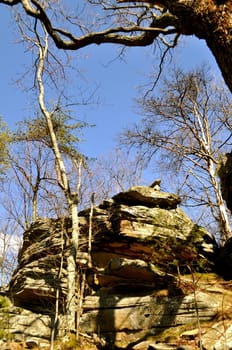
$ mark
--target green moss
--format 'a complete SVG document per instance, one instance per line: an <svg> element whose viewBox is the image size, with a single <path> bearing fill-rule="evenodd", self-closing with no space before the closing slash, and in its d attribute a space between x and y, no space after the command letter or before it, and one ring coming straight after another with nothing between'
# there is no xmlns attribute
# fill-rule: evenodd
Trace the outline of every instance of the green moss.
<svg viewBox="0 0 232 350"><path fill-rule="evenodd" d="M159 334L155 335L153 339L160 342L165 342L170 338L175 338L179 340L181 339L181 334L187 330L193 329L196 328L197 324L196 322L191 323L193 324L188 324L188 326L184 325L172 327L165 329L164 331Z"/></svg>
<svg viewBox="0 0 232 350"><path fill-rule="evenodd" d="M0 296L0 309L4 308L8 308L10 306L10 302L8 298L3 296Z"/></svg>
<svg viewBox="0 0 232 350"><path fill-rule="evenodd" d="M79 337L79 340L76 340L76 338L74 334L70 334L72 335L67 336L67 338L62 340L57 341L55 345L55 350L96 350L97 348L94 344L93 342L92 342L88 339L82 336Z"/></svg>
<svg viewBox="0 0 232 350"><path fill-rule="evenodd" d="M7 297L1 296L0 297L0 339L5 339L10 340L12 339L12 335L9 332L9 319L10 315L9 310L11 304L9 299Z"/></svg>

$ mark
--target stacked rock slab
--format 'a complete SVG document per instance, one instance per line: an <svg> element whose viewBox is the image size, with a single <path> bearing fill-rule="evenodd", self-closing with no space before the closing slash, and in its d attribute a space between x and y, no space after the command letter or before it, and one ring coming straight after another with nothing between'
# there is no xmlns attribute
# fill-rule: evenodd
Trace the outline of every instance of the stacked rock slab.
<svg viewBox="0 0 232 350"><path fill-rule="evenodd" d="M208 232L191 221L178 206L180 198L173 194L156 191L149 187L133 187L127 191L117 194L110 200L103 203L94 210L93 220L94 234L92 246L92 255L93 269L88 272L88 284L95 290L95 294L86 296L81 326L83 332L95 333L107 339L109 344L125 347L134 342L136 344L142 340L151 337L158 339L160 334L167 329L176 325L182 326L196 322L196 310L191 279L184 282L180 280L180 275L186 274L190 275L195 272L211 272L213 267L212 263L216 247L214 239ZM222 299L217 300L214 305L208 303L208 296L203 293L199 295L199 310L202 320L207 321L214 316ZM80 213L82 223L89 218L89 209Z"/></svg>
<svg viewBox="0 0 232 350"><path fill-rule="evenodd" d="M115 347L137 349L145 341L149 342L148 347L167 340L170 335L176 339L172 348L178 347L181 338L185 342L187 337L199 341L199 323L206 324L215 318L223 304L226 309L229 302L223 290L215 287L215 278L213 273L216 244L214 238L204 229L191 221L179 207L180 198L176 195L155 190L149 187L136 186L105 201L93 209L92 226L91 268L87 267L90 209L79 212L80 230L80 251L78 255L78 263L86 273L88 285L83 306L83 312L80 324L81 332L91 336L95 334L107 343L109 349ZM68 253L66 242L70 234L70 219L45 219L34 223L24 235L24 243L20 254L18 267L11 281L10 290L14 303L18 306L53 317L54 294L59 287L61 312L66 293L66 257ZM184 333L189 329L194 331L195 336ZM200 276L207 276L195 280L196 273Z"/></svg>

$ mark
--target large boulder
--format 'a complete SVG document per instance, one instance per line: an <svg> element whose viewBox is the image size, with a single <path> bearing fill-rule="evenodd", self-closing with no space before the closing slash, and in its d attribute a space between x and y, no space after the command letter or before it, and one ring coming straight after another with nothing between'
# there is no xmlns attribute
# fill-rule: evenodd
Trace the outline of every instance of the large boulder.
<svg viewBox="0 0 232 350"><path fill-rule="evenodd" d="M113 198L114 201L131 206L142 205L149 207L158 207L166 209L176 209L177 205L181 203L180 197L174 194L165 192L158 191L151 187L141 186L134 186L127 191L116 194Z"/></svg>
<svg viewBox="0 0 232 350"><path fill-rule="evenodd" d="M140 186L132 188L126 192L114 196L112 201L105 202L95 209L93 216L94 237L92 247L92 255L97 267L104 267L113 258L120 257L143 260L147 264L153 264L164 272L169 273L180 271L211 271L213 267L213 261L217 245L214 238L204 229L192 221L181 209L176 207L180 200L176 195L156 191L149 187L143 187ZM89 215L89 209L80 214L82 224L86 219L86 226Z"/></svg>
<svg viewBox="0 0 232 350"><path fill-rule="evenodd" d="M107 289L102 289L94 295L87 296L85 300L83 316L81 322L81 331L90 334L98 334L105 338L109 344L117 346L121 349L132 349L132 344L137 345L141 343L141 349L150 349L150 344L156 344L160 350L165 350L169 346L166 344L171 342L172 349L178 349L180 345L193 344L195 349L200 345L200 340L204 345L204 349L210 350L214 349L214 344L218 344L217 349L223 349L232 342L232 337L230 324L231 308L231 293L220 279L211 274L198 274L196 280L190 276L180 276L178 282L169 280L166 285L160 286L151 293L133 292L133 284L130 291L121 289L121 293L117 292L112 293ZM139 346L134 348L139 350ZM222 330L224 324L224 333ZM145 344L142 342L146 340Z"/></svg>
<svg viewBox="0 0 232 350"><path fill-rule="evenodd" d="M174 194L161 192L149 187L137 186L117 195L95 207L92 215L89 208L79 213L80 233L80 250L77 257L78 266L86 275L87 284L80 326L82 333L96 334L101 338L106 339L110 349L116 345L122 348L134 342L134 347L150 336L153 342L166 339L164 335L167 329L175 329L180 339L184 325L196 325L199 317L201 322L212 322L222 304L223 292L209 291L210 285L207 280L199 287L201 274L209 276L214 272L214 263L217 246L214 238L204 229L192 221L178 206L180 198ZM24 234L24 241L19 256L19 263L10 283L10 294L14 304L28 310L50 317L51 323L54 318L55 294L59 291L60 311L64 310L65 300L67 292L67 270L68 243L72 226L69 218L63 219L41 219L33 224ZM92 216L91 260L88 255L89 225ZM195 273L200 275L194 280Z"/></svg>
<svg viewBox="0 0 232 350"><path fill-rule="evenodd" d="M68 219L45 219L41 219L31 225L30 229L24 232L22 249L21 247L18 258L18 265L10 281L10 295L16 306L23 307L27 309L41 313L49 313L45 305L49 305L49 309L51 313L53 312L56 290L62 288L62 293L66 295L66 266L60 266L63 259L63 252L64 236L70 224ZM60 279L59 269L62 268L63 272Z"/></svg>

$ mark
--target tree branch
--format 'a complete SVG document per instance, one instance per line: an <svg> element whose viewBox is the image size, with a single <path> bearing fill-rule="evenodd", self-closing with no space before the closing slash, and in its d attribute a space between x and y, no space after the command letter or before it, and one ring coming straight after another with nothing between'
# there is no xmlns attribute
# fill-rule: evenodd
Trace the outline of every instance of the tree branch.
<svg viewBox="0 0 232 350"><path fill-rule="evenodd" d="M22 0L0 0L0 3L7 5L12 6L19 4L21 1Z"/></svg>

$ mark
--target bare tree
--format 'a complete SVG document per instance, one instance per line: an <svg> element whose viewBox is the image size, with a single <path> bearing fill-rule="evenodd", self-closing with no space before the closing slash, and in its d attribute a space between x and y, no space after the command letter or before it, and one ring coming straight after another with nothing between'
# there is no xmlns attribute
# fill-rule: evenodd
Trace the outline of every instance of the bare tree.
<svg viewBox="0 0 232 350"><path fill-rule="evenodd" d="M192 206L208 206L214 219L218 222L222 239L225 240L231 237L231 231L228 214L220 189L220 181L217 175L217 167L221 154L231 148L232 133L226 122L231 116L231 97L219 86L215 82L210 80L209 72L203 68L187 73L177 70L163 82L162 91L157 95L138 100L141 111L145 116L140 124L135 126L127 131L121 139L124 144L135 147L142 158L146 157L148 161L156 159L166 170L172 170L172 176L178 176L182 174L180 191Z"/></svg>
<svg viewBox="0 0 232 350"><path fill-rule="evenodd" d="M38 90L38 101L41 112L46 121L50 138L52 149L54 155L56 167L57 179L58 183L64 194L68 207L68 212L72 221L72 231L69 252L67 259L67 282L68 286L66 307L68 326L69 332L74 331L78 331L76 328L76 312L77 308L76 301L76 295L77 287L76 283L77 279L77 267L76 258L79 247L79 233L78 210L78 195L80 184L80 170L82 166L82 158L77 152L69 150L68 155L69 155L79 174L75 188L71 188L63 157L59 145L53 121L54 109L50 110L48 108L45 101L45 90L43 81L46 64L48 57L49 43L47 31L43 28L45 36L43 39L36 31L37 36L37 40L34 42L38 49L38 62L36 78L37 78Z"/></svg>
<svg viewBox="0 0 232 350"><path fill-rule="evenodd" d="M19 227L14 223L10 220L4 220L4 224L0 226L0 279L1 277L0 283L1 287L5 287L8 283L17 264L18 251L20 247L21 243L21 237Z"/></svg>
<svg viewBox="0 0 232 350"><path fill-rule="evenodd" d="M119 149L114 149L110 153L93 160L89 160L87 168L83 170L83 179L80 191L80 206L86 208L91 204L90 199L93 192L95 193L95 203L100 203L104 200L108 199L116 193L127 190L130 187L135 185L142 184L142 180L143 162L130 155L129 153Z"/></svg>
<svg viewBox="0 0 232 350"><path fill-rule="evenodd" d="M40 113L37 118L26 121L26 127L21 130L16 136L16 142L37 143L42 145L41 152L46 148L50 151L49 156L49 161L52 157L53 167L56 173L56 178L55 185L58 185L64 197L62 209L65 207L67 216L71 219L71 236L65 236L65 253L65 266L67 269L67 292L65 309L67 317L67 332L71 332L75 331L78 336L78 316L77 312L78 308L78 304L81 300L78 295L79 288L78 283L78 275L79 271L76 258L79 247L79 227L78 216L79 190L81 182L81 173L85 158L81 156L76 146L79 140L69 131L75 129L80 129L86 124L78 122L76 124L70 125L66 118L66 110L62 106L69 107L73 105L73 100L67 98L64 91L65 87L61 82L58 75L61 71L61 75L65 80L65 73L63 67L63 61L58 59L50 49L51 41L44 26L35 20L31 26L26 23L23 18L19 18L18 21L19 28L25 45L30 49L34 61L35 73L33 82L37 97L37 103L39 107ZM34 196L35 202L42 190L42 183L48 181L46 170L42 171L39 164L40 160L36 159L38 163L32 164L38 166L37 173L33 165L34 177L28 177L28 173L23 171L23 167L20 163L20 173L30 190L32 205ZM40 205L39 200L35 207Z"/></svg>
<svg viewBox="0 0 232 350"><path fill-rule="evenodd" d="M179 37L193 35L205 41L215 58L227 85L232 91L232 76L231 72L232 62L232 37L231 33L232 5L231 0L200 0L196 1L182 0L166 0L133 2L129 0L107 1L88 1L78 4L67 3L55 0L51 1L27 0L0 0L0 3L13 7L17 5L26 16L40 21L44 26L58 48L65 50L78 50L92 44L113 43L131 47L136 46L147 46L157 42L163 45L164 51L161 60L161 65L167 51L177 45Z"/></svg>
<svg viewBox="0 0 232 350"><path fill-rule="evenodd" d="M5 184L16 190L21 200L21 210L23 207L23 211L20 216L17 208L17 204L14 199L9 207L9 197L8 195L6 209L13 216L14 213L25 222L21 225L27 227L40 216L54 216L59 217L67 213L67 207L63 206L64 197L56 177L55 164L49 132L46 122L43 117L39 116L38 117L25 120L19 124L19 128L13 133L11 147L8 158L10 166L8 173L9 181ZM73 132L83 127L86 123L77 122L70 124L70 118L57 109L52 117L54 129L57 136L59 147L63 154L74 155L74 150L79 140L77 135ZM70 168L67 173L74 175L69 178L75 177L75 171Z"/></svg>
<svg viewBox="0 0 232 350"><path fill-rule="evenodd" d="M7 128L6 124L2 119L0 116L0 176L4 173L8 165L8 159L7 155L8 147L11 137L8 129Z"/></svg>
<svg viewBox="0 0 232 350"><path fill-rule="evenodd" d="M39 142L31 141L30 142L24 141L16 142L15 136L13 136L8 152L8 168L6 172L2 183L1 196L1 205L6 213L6 216L12 220L24 230L28 229L31 223L37 220L38 217L43 217L47 216L54 217L59 217L68 211L63 204L63 195L57 184L53 157L51 151Z"/></svg>

